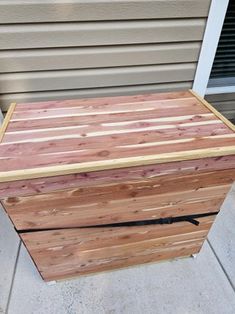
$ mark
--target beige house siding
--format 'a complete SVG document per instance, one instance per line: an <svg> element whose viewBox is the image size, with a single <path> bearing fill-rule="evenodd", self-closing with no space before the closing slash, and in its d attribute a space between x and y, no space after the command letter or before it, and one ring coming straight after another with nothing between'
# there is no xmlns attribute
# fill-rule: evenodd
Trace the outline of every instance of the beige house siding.
<svg viewBox="0 0 235 314"><path fill-rule="evenodd" d="M0 2L0 67L0 104L5 111L11 101L35 101L40 100L138 93L185 89L190 88L192 85L210 4L210 0L156 0L152 1L144 0L109 0L65 1L27 0L9 0Z"/></svg>

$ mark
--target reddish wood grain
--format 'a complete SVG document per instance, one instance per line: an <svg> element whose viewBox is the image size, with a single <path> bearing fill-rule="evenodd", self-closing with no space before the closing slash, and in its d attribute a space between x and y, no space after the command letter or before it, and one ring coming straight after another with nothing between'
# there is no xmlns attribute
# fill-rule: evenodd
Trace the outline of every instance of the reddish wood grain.
<svg viewBox="0 0 235 314"><path fill-rule="evenodd" d="M41 229L85 226L135 220L149 219L173 216L187 215L197 213L215 212L219 210L224 198L229 190L235 177L235 169L230 169L221 171L209 172L187 175L178 174L164 176L147 180L131 181L122 182L118 184L109 184L98 186L83 187L76 189L71 189L45 194L39 194L35 196L21 197L11 197L3 200L3 204L15 225L18 230L27 229Z"/></svg>
<svg viewBox="0 0 235 314"><path fill-rule="evenodd" d="M215 123L211 125L203 125L187 127L181 126L176 126L176 127L150 131L140 131L136 128L134 134L130 134L127 136L129 132L122 134L115 134L115 131L112 135L94 136L91 129L89 134L88 132L86 137L81 136L84 133L76 132L64 132L64 136L70 134L72 135L71 138L50 139L51 134L47 134L47 138L43 141L35 142L29 139L25 142L18 141L20 142L6 144L0 146L0 153L2 157L7 157L9 158L22 155L23 151L25 156L28 152L31 155L39 155L47 153L54 153L84 150L100 149L104 149L104 142L106 143L105 147L111 149L130 145L134 145L148 143L159 143L167 141L176 141L182 139L195 138L199 133L201 137L204 137L228 134L227 127L220 123ZM125 125L121 130L126 130ZM79 134L81 138L76 138ZM151 127L151 125L146 127Z"/></svg>
<svg viewBox="0 0 235 314"><path fill-rule="evenodd" d="M56 109L58 108L51 107L47 109L41 109L27 110L18 112L16 111L14 112L11 120L26 120L26 115L28 119L48 118L53 117L83 115L104 114L107 112L112 113L127 112L134 112L139 110L141 111L156 110L156 115L161 115L165 110L166 104L166 100L158 101L150 101L146 100L143 102L134 102L116 103L114 104L110 103L98 104L97 102L93 105L80 105ZM168 109L173 111L177 115L178 112L182 110L186 111L192 108L197 109L201 111L201 106L199 102L193 97L192 98L180 99L181 100L174 99L174 101L168 101L167 105Z"/></svg>
<svg viewBox="0 0 235 314"><path fill-rule="evenodd" d="M216 215L199 218L200 224L196 226L187 222L180 222L169 225L154 225L138 227L100 228L79 228L93 225L181 216L215 212L219 211L226 194L235 179L235 133L195 97L189 92L170 93L46 102L17 105L7 128L0 147L0 170L6 179L8 171L20 170L29 173L32 168L53 167L57 165L80 164L90 162L120 160L124 158L156 156L181 152L182 160L187 151L192 151L189 161L176 161L148 166L131 167L131 162L120 166L129 168L105 170L83 173L76 173L79 169L75 169L73 174L24 180L20 177L16 177L16 181L0 183L0 196L3 205L23 240L42 276L46 280L56 280L78 275L193 254L198 252ZM217 148L221 153L221 157L209 157L200 153L202 149L208 150ZM201 159L194 159L198 150ZM225 152L232 154L234 148L234 155L224 156Z"/></svg>
<svg viewBox="0 0 235 314"><path fill-rule="evenodd" d="M125 158L142 156L186 151L194 151L205 148L223 147L234 146L235 134L232 134L233 137L219 137L215 139L215 136L198 138L194 139L191 138L185 141L172 144L170 140L163 143L155 143L151 146L147 146L143 143L131 145L125 145L112 148L106 147L104 146L102 150L98 149L82 150L80 149L68 152L60 152L59 154L55 153L33 155L33 159L31 155L21 155L16 157L1 157L0 171L8 171L20 169L28 169L37 168L54 165L63 165L90 162L94 162L104 160L108 160Z"/></svg>
<svg viewBox="0 0 235 314"><path fill-rule="evenodd" d="M227 156L210 158L206 158L198 160L184 161L160 164L148 166L143 166L109 170L86 173L81 173L62 176L48 177L36 179L32 179L9 182L0 183L0 198L3 198L19 196L26 196L44 193L49 193L53 191L62 190L72 188L87 187L101 185L118 183L127 181L140 181L160 177L167 175L175 175L179 174L183 175L192 174L196 174L200 172L205 172L230 169L235 168L235 155Z"/></svg>
<svg viewBox="0 0 235 314"><path fill-rule="evenodd" d="M25 120L14 120L10 122L7 131L11 131L30 130L46 128L63 127L67 126L67 127L76 125L98 123L117 123L123 121L129 121L147 119L160 118L164 118L169 117L169 113L166 106L166 109L161 111L156 109L148 110L135 111L112 113L106 113L98 115L94 113L89 115L81 115L75 116L71 115L69 116L51 117L48 119L38 117L38 119L27 119L27 115L25 116ZM179 117L189 115L199 115L211 113L204 107L199 107L199 106L195 108L193 107L186 110L183 108L178 108L177 112L175 109L173 117Z"/></svg>
<svg viewBox="0 0 235 314"><path fill-rule="evenodd" d="M51 280L56 280L84 274L107 270L166 259L189 255L198 252L203 242L214 219L214 217L210 217L200 218L200 226L195 226L186 222L182 222L169 225L161 225L126 228L77 229L49 231L21 234L21 237L35 262L42 276L46 281Z"/></svg>
<svg viewBox="0 0 235 314"><path fill-rule="evenodd" d="M33 130L33 135L31 129L11 132L10 131L6 132L2 143L10 144L15 143L25 143L34 141L37 139L43 139L47 140L47 138L60 137L72 135L80 135L84 139L91 135L95 136L95 133L99 132L107 133L107 135L116 134L122 130L131 131L136 131L149 128L155 131L156 134L166 131L172 132L183 129L186 130L192 128L196 129L199 128L205 128L212 129L216 132L217 129L227 130L226 126L222 124L222 122L217 120L212 114L208 114L204 115L189 115L173 118L160 119L156 118L118 122L118 124L110 122L104 123L83 124L81 123L66 127L60 126L53 128L46 128Z"/></svg>
<svg viewBox="0 0 235 314"><path fill-rule="evenodd" d="M110 104L117 104L129 102L137 102L166 100L182 98L192 98L192 94L188 91L182 91L178 92L161 93L153 94L134 95L126 96L107 97L97 98L86 98L82 99L64 100L53 101L41 102L22 103L17 105L16 111L20 111L40 109L57 108L61 108L77 106L92 106Z"/></svg>

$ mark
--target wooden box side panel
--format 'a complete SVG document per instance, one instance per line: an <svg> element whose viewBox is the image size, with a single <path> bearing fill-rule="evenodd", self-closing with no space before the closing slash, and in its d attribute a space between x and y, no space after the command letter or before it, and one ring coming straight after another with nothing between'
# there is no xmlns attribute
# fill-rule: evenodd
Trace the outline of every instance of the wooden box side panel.
<svg viewBox="0 0 235 314"><path fill-rule="evenodd" d="M79 229L79 228L63 230L45 231L21 234L23 240L36 265L44 280L48 281L53 280L58 280L79 275L125 267L133 265L152 262L179 257L191 255L199 251L207 235L209 229L214 220L214 216L208 217L200 218L200 225L196 226L187 222L181 222L170 225L143 226L139 227L103 228Z"/></svg>
<svg viewBox="0 0 235 314"><path fill-rule="evenodd" d="M113 223L118 222L132 221L189 215L218 211L235 178L235 169L229 169L227 170L205 172L196 172L186 175L176 174L131 181L127 180L120 183L82 187L49 193L22 197L24 196L6 198L2 201L5 208L18 230L30 230L60 228L66 228Z"/></svg>

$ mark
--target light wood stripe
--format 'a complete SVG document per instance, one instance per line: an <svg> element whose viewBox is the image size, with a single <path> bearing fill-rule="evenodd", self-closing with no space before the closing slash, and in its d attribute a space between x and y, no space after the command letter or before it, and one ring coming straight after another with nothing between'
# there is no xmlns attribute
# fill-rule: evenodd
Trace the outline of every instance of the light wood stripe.
<svg viewBox="0 0 235 314"><path fill-rule="evenodd" d="M226 147L217 147L202 149L188 151L184 151L162 154L132 157L107 160L96 161L53 166L19 170L10 171L4 172L0 172L0 182L7 182L26 179L62 175L76 173L89 172L94 171L111 169L116 168L123 168L133 166L147 165L154 164L171 162L175 161L190 160L203 158L210 157L216 157L226 155L235 155L235 146L228 146Z"/></svg>
<svg viewBox="0 0 235 314"><path fill-rule="evenodd" d="M37 154L32 154L30 150L23 154L19 154L9 158L1 159L0 170L5 171L18 170L20 165L27 169L31 169L50 166L74 164L78 163L82 164L88 162L102 161L131 158L142 156L150 156L158 154L160 155L174 152L195 151L202 149L207 149L217 147L225 147L227 146L234 147L234 138L226 138L228 139L220 138L216 139L212 138L208 139L203 139L197 138L189 142L165 145L154 147L123 148L113 147L108 147L104 151L104 146L93 149L89 149L85 151L75 152L68 153L66 149L58 154L45 154L44 156L39 153ZM49 152L53 152L53 150L49 150ZM62 146L63 148L63 141Z"/></svg>
<svg viewBox="0 0 235 314"><path fill-rule="evenodd" d="M179 99L192 98L191 92L187 91L182 91L180 92L175 92L148 94L137 95L123 96L110 97L110 96L106 97L86 98L74 99L68 100L40 102L36 102L20 103L18 104L15 112L27 111L43 109L47 109L52 107L57 109L62 108L81 105L94 106L98 104L102 104L107 103L112 105L117 104L129 103L133 103L137 102L138 103L148 101L160 101L164 100L164 102L169 100L170 101Z"/></svg>
<svg viewBox="0 0 235 314"><path fill-rule="evenodd" d="M139 105L134 104L131 106L125 106L125 104L117 104L113 105L105 104L94 106L81 107L71 110L73 109L68 110L69 108L65 110L59 109L52 112L47 109L42 110L32 113L33 112L14 113L12 117L11 121L16 122L16 121L35 120L47 119L64 118L72 116L77 117L83 116L85 117L87 116L117 114L129 113L155 110L156 117L160 112L160 114L167 108L173 113L182 112L182 110L186 112L194 110L195 114L197 110L197 112L201 113L205 112L204 108L203 108L196 98L189 98L182 101L174 100L168 101L166 104L163 100L156 102L152 101L145 104L144 102Z"/></svg>
<svg viewBox="0 0 235 314"><path fill-rule="evenodd" d="M222 124L220 120L219 120L212 114L198 115L193 115L171 118L147 119L140 120L136 120L125 122L118 122L117 125L113 125L111 122L110 125L101 123L100 124L92 125L87 124L75 126L48 128L37 129L33 130L11 131L6 132L3 141L5 143L29 140L33 137L36 138L40 138L52 136L57 136L65 134L77 134L80 129L83 134L87 132L95 129L96 131L100 130L115 130L118 126L122 129L129 128L137 128L146 125L146 126L163 125L167 122L167 124L174 124L180 127L184 123L189 123L206 121L210 121L214 120L216 124L218 121L220 124L219 129L227 127Z"/></svg>
<svg viewBox="0 0 235 314"><path fill-rule="evenodd" d="M136 144L130 144L113 146L113 149L117 149L122 148L122 149L139 148L159 146L169 145L176 144L189 143L195 141L195 138L191 137L191 138L178 139L172 140L168 140L164 141L162 140L157 142L153 142ZM71 154L76 153L78 154L84 152L89 152L89 149L79 149L77 150L73 150L60 152L62 151L54 152L38 153L38 156L51 156L63 154ZM209 139L209 140L218 139L226 139L235 138L235 134L223 134L221 135L205 136L200 138L200 140L204 140ZM4 160L7 158L5 157L1 158L0 156L0 160ZM99 147L94 147L94 149L97 148L101 148ZM11 156L6 157L11 159Z"/></svg>
<svg viewBox="0 0 235 314"><path fill-rule="evenodd" d="M147 108L142 108L133 110L133 109L122 110L106 111L95 111L92 113L90 112L86 113L72 114L74 117L86 116L90 116L91 114L97 115L112 114L127 113L136 112L151 111L155 109L154 107L151 107ZM30 120L37 120L46 119L59 118L70 117L72 115L70 113L62 115L47 116L30 118ZM29 119L27 118L22 118L20 119L11 119L12 122L22 121L26 121Z"/></svg>
<svg viewBox="0 0 235 314"><path fill-rule="evenodd" d="M49 193L55 191L59 191L67 189L82 188L86 189L92 186L116 184L126 181L131 182L153 179L162 178L167 175L173 175L175 176L180 173L182 175L194 175L203 172L212 172L216 171L221 173L221 170L234 169L235 167L235 155L228 156L223 156L219 158L215 157L211 158L205 158L201 159L176 162L164 163L159 164L119 169L113 169L102 171L97 171L86 173L64 175L53 177L49 177L23 180L12 182L6 182L0 183L0 199L7 197L11 197L26 196Z"/></svg>
<svg viewBox="0 0 235 314"><path fill-rule="evenodd" d="M117 122L103 123L99 124L102 126L123 126L141 122L166 122L181 121L185 119L190 119L196 116L194 115L183 115L185 116L167 117L138 120L124 121ZM74 130L90 126L88 124L84 124L84 125L71 126L63 127L45 128L29 130L10 131L6 131L5 134L9 134L9 135L13 134L38 133L46 131L65 130L69 130L74 129ZM213 113L207 113L205 114L200 114L200 117L214 117ZM216 123L218 123L217 119L215 118Z"/></svg>
<svg viewBox="0 0 235 314"><path fill-rule="evenodd" d="M195 138L187 138L185 139L173 140L156 142L146 143L131 145L127 145L119 146L117 147L124 148L133 148L146 147L157 146L175 144L191 142L195 140ZM208 139L225 138L235 138L235 134L223 134L223 135L205 136L200 139Z"/></svg>
<svg viewBox="0 0 235 314"><path fill-rule="evenodd" d="M167 108L160 110L154 109L154 110L135 112L112 114L98 115L76 116L61 117L57 118L33 120L29 119L24 121L11 121L8 131L14 131L30 129L53 128L57 126L63 127L68 126L81 125L85 124L96 125L100 123L104 123L126 121L140 120L154 118L169 117L169 113ZM193 115L199 118L202 114L210 112L206 108L196 107L191 106L186 110L182 108L178 108L176 113L171 111L171 116L176 116Z"/></svg>
<svg viewBox="0 0 235 314"><path fill-rule="evenodd" d="M84 135L88 132L101 131L105 131L109 130L112 131L118 129L116 126L102 126L100 123L95 125L89 125L84 128L73 129L73 128L59 130L51 128L52 130L43 131L34 133L20 133L10 134L6 133L3 140L3 143L22 141L29 140L32 138L39 138L50 137L54 136L80 134ZM194 116L194 117L186 119L179 121L168 121L167 124L170 125L175 125L179 130L173 128L161 131L148 131L148 134L155 133L157 137L160 141L160 135L167 132L173 134L174 131L180 133L180 130L182 130L181 125L184 123L189 123L206 121L210 121L214 120L215 124L188 127L183 129L184 134L188 128L189 130L193 129L198 132L194 132L194 136L197 136L199 131L200 132L204 129L211 129L211 134L218 134L223 129L223 133L228 133L233 131L228 130L227 126L213 116L208 117ZM166 124L164 121L154 122L142 122L142 119L140 122L121 126L118 128L123 129L145 127L165 125ZM111 135L102 136L104 138L119 138L124 135L120 134L115 136ZM95 138L90 137L92 138L86 139L86 143L90 141ZM136 133L134 133L132 137L136 141ZM71 139L67 139L65 144L67 147L67 142L71 141ZM202 135L206 135L203 132ZM217 125L216 120L218 123ZM111 143L108 144L111 145Z"/></svg>
<svg viewBox="0 0 235 314"><path fill-rule="evenodd" d="M110 135L123 134L134 133L152 131L157 130L174 129L178 127L175 125L161 125L159 126L155 126L142 128L130 129L122 129L110 131L101 131L86 133L86 138L94 137L98 137ZM84 138L83 134L73 134L71 135L65 135L49 137L37 138L28 139L24 140L13 141L9 141L5 143L2 143L2 145L5 145L21 143L35 143L49 141L64 139L64 140L69 139L73 139ZM222 122L217 120L213 120L209 121L196 122L188 123L184 123L179 126L183 127L200 126L204 125L217 124L222 124Z"/></svg>
<svg viewBox="0 0 235 314"><path fill-rule="evenodd" d="M77 114L84 113L90 113L95 114L100 111L107 109L110 111L119 109L120 110L124 110L149 109L153 108L158 109L163 109L167 106L169 108L185 107L185 109L193 105L201 104L193 97L190 98L183 98L172 101L172 99L162 100L156 100L137 102L110 104L106 102L99 104L100 103L90 105L86 104L76 106L60 108L56 108L38 109L23 111L14 111L14 116L13 114L12 120L20 119L24 119L24 116L30 117L30 119L36 117L47 118L57 116L64 116Z"/></svg>
<svg viewBox="0 0 235 314"><path fill-rule="evenodd" d="M133 123L144 122L161 122L165 121L166 122L176 121L181 121L185 119L189 119L195 117L195 115L185 115L185 116L167 117L152 119L137 120L127 121L117 122L103 123L100 125L105 126L121 126L128 125ZM214 115L209 113L207 114L202 114L199 116L204 117L211 117Z"/></svg>
<svg viewBox="0 0 235 314"><path fill-rule="evenodd" d="M5 134L5 132L7 128L11 118L16 106L16 103L12 103L10 106L8 111L6 115L0 130L0 143L1 143L3 138Z"/></svg>
<svg viewBox="0 0 235 314"><path fill-rule="evenodd" d="M188 128L181 127L157 131L140 132L132 134L132 136L126 136L126 134L121 134L113 136L114 135L108 135L97 138L95 137L73 139L65 139L54 140L53 142L49 141L34 143L27 142L23 143L7 144L0 146L0 156L12 158L15 156L22 156L22 151L26 155L34 155L48 153L68 153L75 150L93 149L89 151L95 153L94 149L102 151L104 147L103 143L106 142L106 149L114 149L119 146L149 143L183 139L190 138L196 138L200 132L200 139L206 136L224 135L229 134L226 127L219 119L219 124L196 126L186 127ZM31 134L28 134L27 138L31 139ZM197 148L203 148L198 143ZM0 172L1 170L1 164L0 166ZM4 140L7 142L5 137ZM72 134L74 134L73 130ZM9 138L7 138L8 142Z"/></svg>

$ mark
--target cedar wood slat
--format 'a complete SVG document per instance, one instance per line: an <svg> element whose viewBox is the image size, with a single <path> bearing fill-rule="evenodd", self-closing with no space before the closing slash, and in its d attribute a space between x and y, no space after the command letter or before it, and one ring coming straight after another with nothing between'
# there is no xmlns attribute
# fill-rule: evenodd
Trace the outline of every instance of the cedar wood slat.
<svg viewBox="0 0 235 314"><path fill-rule="evenodd" d="M75 229L47 231L32 233L21 233L20 235L38 268L44 280L56 280L84 274L124 267L132 265L145 263L178 257L186 256L198 252L203 242L214 219L214 216L199 219L201 225L197 226L184 222L170 225L125 228L89 229Z"/></svg>
<svg viewBox="0 0 235 314"><path fill-rule="evenodd" d="M198 116L193 115L181 116L183 117L152 119L144 119L140 121L137 120L129 123L125 122L121 123L120 127L122 130L129 129L129 133L133 127L140 128L144 125L148 123L148 127L155 127L150 130L152 131L161 130L165 130L169 133L177 132L177 128L173 125L177 123L178 128L186 126L190 127L207 128L211 128L215 127L212 132L217 132L222 129L224 130L228 128L222 123L223 122L218 120L211 114L205 114ZM94 132L94 127L95 126L91 127L81 124L77 126L75 125L71 127L62 127L64 126L54 128L34 129L34 135L38 136L40 139L45 138L44 142L43 140L44 150L46 145L45 141L49 141L48 138L57 137L52 140L56 143L61 140L57 138L65 134L67 135L65 146L72 138L69 139L68 135L73 135L78 139L78 131L85 131L84 134L87 134L87 131ZM17 147L22 143L26 143L31 140L32 135L32 131L26 130L19 130L12 132L6 132L3 141L3 143L7 144L11 143L12 144L17 143ZM104 126L97 125L97 131L103 131L108 130L114 134L115 134L115 126L112 122L108 123ZM83 140L86 144L93 139L90 133L90 138L86 137L86 140ZM121 136L117 134L113 140ZM167 126L163 127L167 120ZM8 147L8 145L4 145L4 148ZM155 132L155 133L157 137L157 133ZM106 135L107 137L110 135ZM38 142L34 142L34 144Z"/></svg>
<svg viewBox="0 0 235 314"><path fill-rule="evenodd" d="M44 169L49 169L48 174L52 170L64 168L65 172L68 169L74 169L74 173L96 170L103 170L109 168L117 168L135 165L135 161L139 166L143 160L142 165L149 164L162 162L167 162L168 160L175 161L175 158L180 160L195 159L204 157L204 154L214 157L215 156L234 154L234 142L235 134L227 135L223 135L205 137L200 139L184 139L172 141L165 141L158 143L152 143L144 144L140 147L137 145L120 146L116 148L98 149L92 149L91 152L87 150L76 150L68 152L49 153L34 155L34 158L20 156L9 158L2 158L1 163L1 167L6 172L0 172L2 178L13 173L17 174L30 173L32 168L32 170L37 169L39 175ZM217 147L213 146L216 138ZM195 150L195 143L200 148ZM158 150L158 155L152 155ZM21 170L26 165L27 169ZM76 171L76 167L80 168ZM226 146L221 147L221 144ZM91 165L91 170L88 169ZM19 171L19 164L21 167ZM120 159L120 153L122 157Z"/></svg>
<svg viewBox="0 0 235 314"><path fill-rule="evenodd" d="M137 220L181 215L192 214L196 212L218 211L222 202L228 191L235 177L235 170L232 169L217 171L201 172L184 175L180 173L176 174L165 175L157 178L146 178L133 181L129 180L114 184L105 184L83 188L83 187L33 196L12 198L3 199L3 204L14 223L17 229L38 229L72 227L109 223L117 221ZM152 208L151 211L146 211L146 208ZM212 206L208 209L207 202ZM196 207L193 206L196 201Z"/></svg>
<svg viewBox="0 0 235 314"><path fill-rule="evenodd" d="M176 180L175 184L179 184L179 188L175 187L173 178L172 181L154 182L161 187L155 189L153 183L147 183L150 187L147 188L137 184L125 192L118 190L127 188L127 184L121 184L108 190L103 187L97 188L97 192L88 188L84 196L81 189L75 189L56 193L25 197L20 197L15 200L10 198L2 201L4 207L10 216L15 226L18 230L35 229L60 228L67 228L119 222L135 220L152 219L164 217L187 215L197 213L215 212L219 211L220 206L229 190L233 181L234 175L234 170L232 175L225 180L216 179L210 172L204 175L212 175L213 184L204 178L193 177L188 180L186 176L180 180ZM186 183L188 185L186 190L185 188ZM183 181L185 178L185 186Z"/></svg>
<svg viewBox="0 0 235 314"><path fill-rule="evenodd" d="M12 121L9 127L8 132L22 131L22 132L32 130L38 133L38 129L47 128L45 129L55 128L57 129L62 128L67 129L71 128L71 130L75 126L82 126L85 124L92 124L91 118L94 116L81 116L61 117L41 120L19 121ZM166 117L166 112L161 118L156 118L155 110L148 111L142 111L132 112L128 117L126 113L119 113L103 115L97 115L96 118L95 123L104 123L106 124L117 123L121 121L125 121L129 123L132 121L138 121L150 119L158 119L160 125L167 122L168 120L170 124L172 120L180 123L179 117L182 117L183 122L186 118L191 118L195 121L205 121L206 119L211 120L213 115L211 113L205 114L200 113L194 114L189 112L189 115L185 115L177 116L169 118Z"/></svg>
<svg viewBox="0 0 235 314"><path fill-rule="evenodd" d="M133 182L147 180L153 178L161 178L169 174L174 175L181 174L181 176L201 173L219 171L229 169L233 169L235 164L235 155L230 156L223 156L219 158L215 157L211 158L205 158L198 160L183 161L135 167L97 171L86 173L73 174L61 176L48 177L9 182L4 182L0 183L0 198L23 196L42 194L53 192L55 191L82 187L87 188L93 186L105 185L124 182L128 181Z"/></svg>
<svg viewBox="0 0 235 314"><path fill-rule="evenodd" d="M90 105L84 105L74 104L74 107L72 104L68 107L54 108L53 103L50 108L44 109L25 110L15 111L12 117L11 121L24 121L29 119L33 120L37 119L44 119L56 117L77 116L102 114L124 112L135 112L139 110L142 111L147 111L148 109L155 110L156 117L160 117L164 112L165 106L165 101L148 100L140 102L133 102L117 103L111 104L106 101L105 100L103 104L99 104L98 101L93 105L89 104ZM171 107L173 111L179 112L183 111L188 115L187 109L191 108L195 109L198 108L200 113L202 112L201 104L196 102L194 97L189 98L176 99L173 103L172 100L167 101L167 106L170 110ZM93 122L94 118L90 120Z"/></svg>
<svg viewBox="0 0 235 314"><path fill-rule="evenodd" d="M35 168L31 169L23 170L16 170L5 172L0 172L0 182L8 182L27 179L47 177L50 176L63 175L75 173L82 173L86 172L103 170L123 168L132 166L149 165L177 161L198 159L208 157L218 157L226 155L235 155L235 149L233 146L223 147L224 148L218 147L205 149L186 151L182 152L162 154L156 155L150 155L146 158L145 156L132 157L127 158L115 159L108 161L101 161L87 162L68 165Z"/></svg>
<svg viewBox="0 0 235 314"><path fill-rule="evenodd" d="M16 112L24 110L30 111L33 110L40 109L59 108L88 105L91 106L98 104L103 104L107 103L111 105L119 104L128 102L129 103L137 103L145 101L150 101L157 100L155 101L165 100L163 101L181 98L191 98L192 94L188 91L179 91L181 92L162 93L148 94L125 96L120 96L112 97L108 96L104 97L88 98L73 99L56 101L48 101L21 103L17 104Z"/></svg>
<svg viewBox="0 0 235 314"><path fill-rule="evenodd" d="M168 144L178 143L180 144L182 140L193 139L198 135L199 131L202 138L206 139L223 137L225 140L228 135L228 139L233 137L233 135L228 133L227 127L219 121L216 120L209 124L203 122L195 123L190 123L186 130L185 123L176 128L173 124L169 124L167 128L163 128L159 127L158 123L149 123L149 128L141 128L133 130L135 131L131 135L132 127L128 127L122 126L119 134L111 129L109 134L105 134L101 138L91 134L96 132L90 132L91 136L83 137L79 137L74 130L72 135L68 130L67 135L60 134L54 137L52 136L58 134L47 134L50 133L45 131L46 137L41 140L41 132L39 141L33 141L29 138L32 134L27 133L28 137L25 139L21 134L17 134L19 139L13 139L8 143L4 142L4 145L0 146L0 150L1 158L8 157L8 158L20 156L23 150L25 155L28 153L36 155L42 154L42 158L44 153L51 153L51 155L65 152L68 153L76 150L79 154L79 149L83 150L94 149L103 151L104 147L103 143L106 142L105 149L115 149L123 147L128 148L128 146L138 145L141 140L143 147L146 145L158 146L162 143L168 142ZM104 132L102 130L98 132Z"/></svg>

